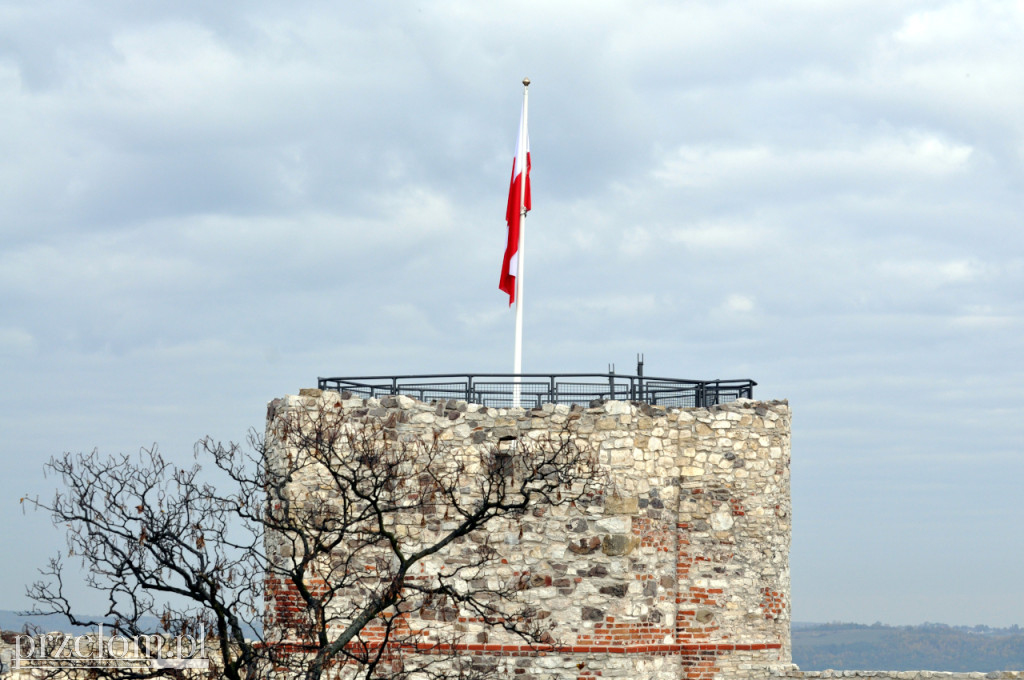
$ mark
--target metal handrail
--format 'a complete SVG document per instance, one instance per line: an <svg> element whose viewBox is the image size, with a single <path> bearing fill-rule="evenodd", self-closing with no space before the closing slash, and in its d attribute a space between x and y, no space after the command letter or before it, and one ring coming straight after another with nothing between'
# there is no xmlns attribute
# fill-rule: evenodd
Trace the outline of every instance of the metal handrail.
<svg viewBox="0 0 1024 680"><path fill-rule="evenodd" d="M413 397L421 401L452 400L476 403L492 407L512 406L514 390L518 385L522 405L528 408L548 403L590 406L594 401L617 400L667 406L706 407L743 398L752 398L755 381L747 379L692 380L636 375L617 374L613 370L608 373L544 374L537 373L511 374L495 373L344 377L318 378L318 388L346 392L363 397L402 395Z"/></svg>

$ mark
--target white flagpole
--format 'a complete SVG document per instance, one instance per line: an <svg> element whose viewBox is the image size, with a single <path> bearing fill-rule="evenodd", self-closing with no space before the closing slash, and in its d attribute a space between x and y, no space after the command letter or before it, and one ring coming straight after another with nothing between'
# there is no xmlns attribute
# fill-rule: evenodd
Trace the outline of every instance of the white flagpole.
<svg viewBox="0 0 1024 680"><path fill-rule="evenodd" d="M527 210L525 204L525 196L528 168L526 155L528 130L527 123L528 88L531 81L527 78L523 78L524 97L521 126L519 133L519 145L516 162L520 165L522 177L520 191L520 209L519 242L517 248L517 270L515 282L516 288L516 298L513 381L513 407L519 407L521 394L522 352L523 298L525 239L525 227Z"/></svg>

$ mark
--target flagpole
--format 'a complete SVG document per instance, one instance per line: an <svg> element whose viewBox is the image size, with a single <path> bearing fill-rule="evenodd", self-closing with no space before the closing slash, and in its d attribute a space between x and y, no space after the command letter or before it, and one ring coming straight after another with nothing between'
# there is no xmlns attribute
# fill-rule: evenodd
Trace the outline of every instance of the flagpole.
<svg viewBox="0 0 1024 680"><path fill-rule="evenodd" d="M522 121L522 127L519 132L520 147L517 151L517 163L521 164L522 179L520 183L520 207L519 242L517 248L517 271L515 279L516 292L515 297L516 302L515 323L513 382L513 407L520 407L522 362L523 293L524 273L526 205L525 200L526 185L528 174L528 167L526 155L528 90L530 81L527 77L522 80L524 87L524 97Z"/></svg>

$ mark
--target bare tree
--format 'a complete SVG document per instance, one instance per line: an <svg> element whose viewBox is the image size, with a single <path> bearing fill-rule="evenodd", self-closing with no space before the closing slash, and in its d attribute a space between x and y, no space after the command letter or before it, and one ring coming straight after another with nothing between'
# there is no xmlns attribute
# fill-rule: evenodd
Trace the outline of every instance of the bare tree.
<svg viewBox="0 0 1024 680"><path fill-rule="evenodd" d="M402 428L395 417L345 416L321 405L274 414L267 438L251 433L247 447L204 439L196 445L197 460L211 460L222 481L209 481L198 463L186 469L172 465L153 447L136 456L64 455L46 464L64 485L51 502L32 501L67 530L67 556L52 559L43 579L28 589L39 613L62 613L71 623L94 626L100 622L80 618L65 588L69 560L79 560L90 587L106 594L108 626L119 635L134 637L149 634L144 617L156 616L163 632L175 635L206 629L218 653L209 674L233 679L264 677L272 671L313 679L336 674L364 677L471 677L487 669L457 663L458 619L535 644L551 644L550 632L519 596L526 586L522 576L495 579L496 552L489 539L497 526L513 526L526 511L541 515L552 507L585 501L596 492L597 470L592 454L578 446L571 427L539 439L511 438L479 446L453 447L435 433L426 438ZM98 675L131 679L181 674L177 669L101 669Z"/></svg>

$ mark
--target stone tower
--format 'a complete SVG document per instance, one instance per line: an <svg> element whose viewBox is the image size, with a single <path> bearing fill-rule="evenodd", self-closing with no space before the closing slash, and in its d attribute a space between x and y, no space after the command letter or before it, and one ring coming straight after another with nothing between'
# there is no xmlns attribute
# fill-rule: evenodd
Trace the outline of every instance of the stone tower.
<svg viewBox="0 0 1024 680"><path fill-rule="evenodd" d="M288 452L275 442L281 423L295 410L331 409L347 420L379 419L406 436L439 437L454 447L486 447L513 436L528 438L562 430L571 419L575 437L594 452L606 481L592 502L495 525L490 533L502 556L501 575L528 574L530 586L521 595L552 624L553 646L543 651L492 634L471 622L444 622L428 617L407 622L412 627L458 626L464 634L459 654L498 671L528 678L603 678L658 679L765 678L790 669L790 410L786 402L743 399L704 408L665 407L621 401L596 402L591 407L545 404L530 409L489 407L461 401L421 402L405 396L362 398L331 391L303 390L301 395L273 401L268 420L268 443L278 465ZM286 626L294 597L282 583L268 585L267 625ZM315 500L320 492L312 477L299 492ZM441 568L441 562L426 564L425 569Z"/></svg>

